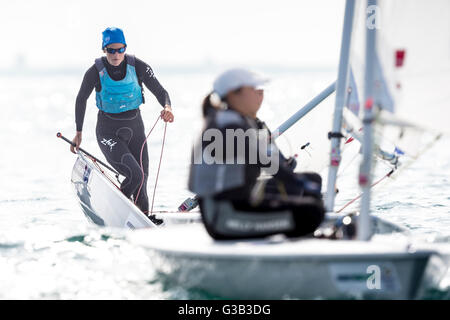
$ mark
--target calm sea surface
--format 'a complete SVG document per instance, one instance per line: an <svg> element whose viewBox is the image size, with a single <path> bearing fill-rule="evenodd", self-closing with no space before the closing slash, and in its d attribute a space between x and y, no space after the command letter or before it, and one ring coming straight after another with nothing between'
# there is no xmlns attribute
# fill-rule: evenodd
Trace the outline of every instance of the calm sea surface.
<svg viewBox="0 0 450 320"><path fill-rule="evenodd" d="M55 137L59 131L71 140L75 134L74 113L74 102L83 74L70 76L32 76L0 77L0 104L2 108L0 175L0 299L183 299L212 298L206 294L191 292L180 287L168 288L154 271L149 253L145 249L130 242L127 237L130 231L112 230L89 225L77 203L70 182L70 174L76 157L68 151L70 146ZM380 187L374 197L373 208L375 214L409 229L416 236L450 244L450 139L442 138L417 161L403 171L396 180ZM191 145L201 125L200 104L203 97L210 90L215 74L156 74L170 94L176 121L168 126L166 145L155 200L155 210L175 210L182 201L191 194L187 189L188 165ZM259 115L274 129L311 98L334 80L335 73L317 72L301 73L268 73L273 80L266 90L265 103ZM101 155L95 140L96 109L92 93L86 112L82 147L95 155ZM149 138L150 147L151 171L148 194L152 194L161 145L163 126L161 122ZM148 90L146 96L147 103L141 108L147 131L153 125L161 108ZM289 133L280 143L283 150L290 155L296 153L303 137L312 132L307 130L301 139ZM314 127L323 128L324 137L330 129L329 113L316 123ZM352 190L347 197L338 201L337 208L359 193ZM448 291L439 296L449 299Z"/></svg>

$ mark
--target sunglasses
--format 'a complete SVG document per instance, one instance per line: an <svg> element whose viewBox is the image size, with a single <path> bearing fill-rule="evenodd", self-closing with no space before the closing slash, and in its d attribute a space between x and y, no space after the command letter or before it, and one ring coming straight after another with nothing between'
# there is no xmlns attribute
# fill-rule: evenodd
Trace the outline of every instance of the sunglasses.
<svg viewBox="0 0 450 320"><path fill-rule="evenodd" d="M110 48L106 48L106 51L111 54L115 54L116 52L120 53L124 53L126 49L126 47L122 47L117 49Z"/></svg>

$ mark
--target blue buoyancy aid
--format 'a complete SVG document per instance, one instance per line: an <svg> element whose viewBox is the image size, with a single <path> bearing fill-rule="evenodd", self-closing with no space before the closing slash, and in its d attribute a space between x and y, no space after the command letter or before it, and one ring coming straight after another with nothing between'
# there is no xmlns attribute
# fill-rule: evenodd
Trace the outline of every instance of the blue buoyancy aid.
<svg viewBox="0 0 450 320"><path fill-rule="evenodd" d="M116 81L110 78L101 58L96 59L95 62L96 67L99 72L99 76L101 84L101 91L96 92L96 104L99 109L107 113L119 113L138 108L143 102L142 88L139 84L134 62L134 56L127 55L127 66L126 75L123 80Z"/></svg>

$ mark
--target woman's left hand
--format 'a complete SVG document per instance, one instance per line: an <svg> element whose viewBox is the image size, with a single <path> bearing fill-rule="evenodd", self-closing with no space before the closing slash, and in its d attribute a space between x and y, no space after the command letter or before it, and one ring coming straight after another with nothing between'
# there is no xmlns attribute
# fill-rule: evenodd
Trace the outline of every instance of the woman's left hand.
<svg viewBox="0 0 450 320"><path fill-rule="evenodd" d="M161 118L166 122L173 122L174 120L174 116L172 112L171 106L168 105L167 104L161 112Z"/></svg>

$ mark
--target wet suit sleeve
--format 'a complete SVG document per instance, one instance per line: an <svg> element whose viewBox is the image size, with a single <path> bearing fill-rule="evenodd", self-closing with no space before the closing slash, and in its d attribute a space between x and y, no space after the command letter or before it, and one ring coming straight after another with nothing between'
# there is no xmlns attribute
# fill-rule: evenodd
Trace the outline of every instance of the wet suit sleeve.
<svg viewBox="0 0 450 320"><path fill-rule="evenodd" d="M270 138L270 142L274 145L272 146L278 149L278 156L279 170L274 176L279 179L286 182L295 183L296 179L295 175L293 172L295 168L296 163L289 162L289 161L282 153L276 145L272 138ZM256 121L260 129L266 129L271 137L272 133L266 124L262 120L257 119ZM270 166L270 162L268 165L261 165L261 168ZM292 161L296 161L293 158Z"/></svg>
<svg viewBox="0 0 450 320"><path fill-rule="evenodd" d="M150 90L157 99L161 106L169 105L170 107L171 103L170 98L168 92L164 89L155 76L153 70L148 64L137 58L135 59L136 72L140 82L144 83L146 87Z"/></svg>
<svg viewBox="0 0 450 320"><path fill-rule="evenodd" d="M82 131L87 101L92 92L94 88L99 82L99 76L95 67L95 65L88 69L84 76L81 86L76 99L75 113L76 131Z"/></svg>
<svg viewBox="0 0 450 320"><path fill-rule="evenodd" d="M287 183L295 184L297 181L297 179L294 172L293 173L293 168L289 165L288 161L282 154L280 150L279 155L279 169L277 173L274 176L282 181L289 182Z"/></svg>
<svg viewBox="0 0 450 320"><path fill-rule="evenodd" d="M297 184L297 179L295 173L294 174L295 165L294 163L294 167L282 153L273 141L270 142L274 145L272 146L278 150L278 159L279 167L277 173L273 176L276 178L287 183L293 184ZM270 163L269 165L262 165L262 167L270 167ZM295 161L295 159L292 160Z"/></svg>

